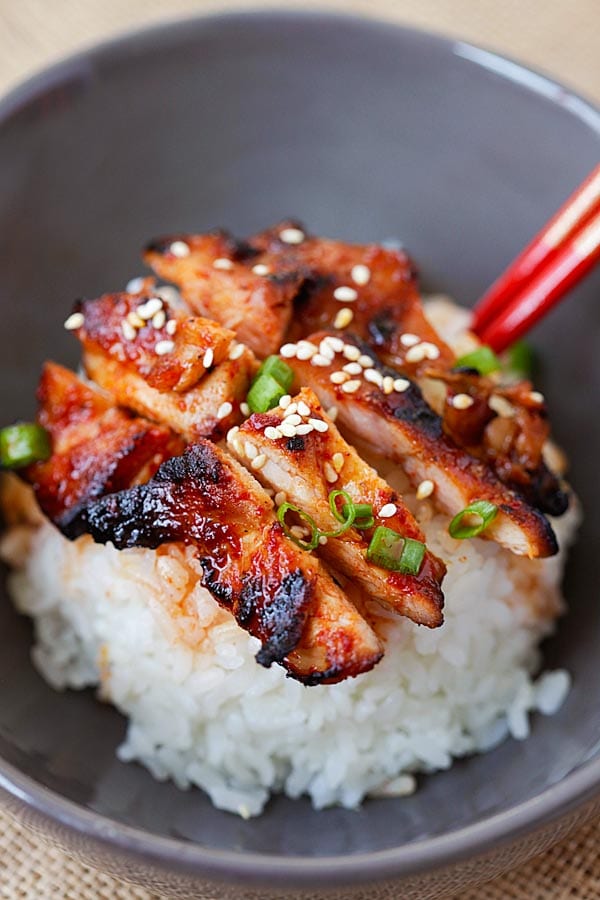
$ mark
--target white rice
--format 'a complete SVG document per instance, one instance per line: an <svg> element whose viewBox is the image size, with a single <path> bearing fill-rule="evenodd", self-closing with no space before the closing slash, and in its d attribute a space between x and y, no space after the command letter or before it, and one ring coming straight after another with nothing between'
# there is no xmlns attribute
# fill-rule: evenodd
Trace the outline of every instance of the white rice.
<svg viewBox="0 0 600 900"><path fill-rule="evenodd" d="M1 553L17 568L10 578L10 589L18 609L34 618L36 634L33 660L46 679L58 689L99 685L99 694L129 717L127 736L117 752L122 760L139 760L159 779L172 778L182 789L194 784L207 791L216 806L246 816L260 814L271 792L283 791L292 797L308 794L316 808L337 804L355 808L366 795L410 794L415 788L414 774L448 768L455 757L492 748L510 734L519 740L528 736L530 712L556 713L569 689L569 675L563 671L548 672L534 680L541 661L537 643L551 631L562 602L558 590L566 547L576 527L576 508L554 523L562 548L560 556L539 562L518 558L483 540L454 541L447 533L448 516L436 514L431 504L414 502L430 548L447 561L445 624L434 631L394 617L372 605L378 630L385 636L386 656L372 672L337 685L305 687L287 677L278 665L266 670L253 660L259 645L199 585L200 567L191 549L171 547L122 551L94 544L88 536L69 543L47 522L36 528L16 527L5 536Z"/></svg>

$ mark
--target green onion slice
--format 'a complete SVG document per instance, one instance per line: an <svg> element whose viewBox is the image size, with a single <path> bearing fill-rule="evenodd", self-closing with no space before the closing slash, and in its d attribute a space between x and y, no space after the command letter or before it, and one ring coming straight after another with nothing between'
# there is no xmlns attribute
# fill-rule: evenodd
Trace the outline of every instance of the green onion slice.
<svg viewBox="0 0 600 900"><path fill-rule="evenodd" d="M456 539L465 539L474 537L480 534L489 526L496 516L498 512L498 508L496 505L484 500L477 500L470 504L453 518L448 528L449 534ZM463 523L464 518L471 520L471 524Z"/></svg>
<svg viewBox="0 0 600 900"><path fill-rule="evenodd" d="M387 569L405 574L417 575L420 570L426 549L424 543L408 538L404 538L393 530L384 526L377 526L367 550L367 560Z"/></svg>
<svg viewBox="0 0 600 900"><path fill-rule="evenodd" d="M360 530L365 530L373 527L375 521L373 513L373 509L371 504L354 504L354 518L353 527ZM343 515L346 516L350 513L347 512L348 504L343 504L341 510Z"/></svg>
<svg viewBox="0 0 600 900"><path fill-rule="evenodd" d="M482 345L477 349L458 358L454 364L454 368L461 367L465 367L475 369L482 375L486 375L498 370L502 367L499 359L490 347L486 345Z"/></svg>
<svg viewBox="0 0 600 900"><path fill-rule="evenodd" d="M349 530L354 525L356 516L356 506L347 492L343 490L332 490L329 495L329 504L332 514L337 521L342 523L342 527L334 531L324 532L320 532L321 535L327 537L337 537ZM340 510L337 505L337 497L342 497L345 501Z"/></svg>
<svg viewBox="0 0 600 900"><path fill-rule="evenodd" d="M257 378L265 375L269 375L276 381L288 392L292 385L294 378L294 373L290 366L276 355L271 355L264 360L259 369L257 374Z"/></svg>
<svg viewBox="0 0 600 900"><path fill-rule="evenodd" d="M531 378L537 367L537 362L535 352L532 346L526 340L519 340L509 347L506 354L507 359L506 368L509 374L522 378Z"/></svg>
<svg viewBox="0 0 600 900"><path fill-rule="evenodd" d="M5 427L0 430L0 464L6 468L19 468L24 467L34 462L48 459L52 452L49 434L43 427L35 423L18 423L13 425Z"/></svg>
<svg viewBox="0 0 600 900"><path fill-rule="evenodd" d="M312 517L297 506L286 501L278 508L277 515L278 520L286 536L304 550L313 550L318 546L321 533ZM306 524L310 530L311 535L309 540L305 540L294 535L291 531L285 520L288 511L292 511Z"/></svg>
<svg viewBox="0 0 600 900"><path fill-rule="evenodd" d="M287 393L287 389L282 386L272 375L266 374L261 374L253 382L248 393L246 400L251 411L254 412L265 412L277 405L281 397Z"/></svg>

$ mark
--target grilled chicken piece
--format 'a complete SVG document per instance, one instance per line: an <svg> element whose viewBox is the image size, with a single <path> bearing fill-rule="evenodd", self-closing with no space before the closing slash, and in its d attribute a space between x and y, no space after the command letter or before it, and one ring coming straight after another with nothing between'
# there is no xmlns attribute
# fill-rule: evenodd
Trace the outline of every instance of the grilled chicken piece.
<svg viewBox="0 0 600 900"><path fill-rule="evenodd" d="M528 383L520 392L511 426L497 422L500 413L488 402L497 389L495 381L472 370L461 375L468 381L464 391L475 403L467 415L454 416L445 384L457 358L424 314L412 263L404 251L373 245L357 245L310 236L296 221L285 221L241 243L224 232L155 240L145 257L160 275L178 283L189 303L196 309L239 331L240 338L247 341L260 357L278 351L289 321L287 340L295 341L321 329L346 328L373 347L381 361L416 381L425 398L443 420L444 430L458 446L490 465L502 481L522 493L531 504L552 515L561 515L568 506L568 495L543 460L543 449L549 434L545 405L526 401L532 389ZM291 318L292 301L296 310Z"/></svg>
<svg viewBox="0 0 600 900"><path fill-rule="evenodd" d="M446 570L443 562L427 551L419 573L415 576L387 570L367 561L366 552L376 525L384 525L405 537L425 543L424 535L401 499L359 456L352 446L346 443L331 420L325 415L315 394L309 389L303 389L284 410L280 407L263 414L254 414L239 429L235 428L228 433L228 445L241 461L253 468L256 476L263 484L285 494L285 498L311 516L321 532L336 532L340 527L329 507L329 493L334 489L343 489L355 503L369 503L374 511L374 526L366 530L350 529L337 538L332 537L319 547L319 554L359 586L365 594L395 612L407 616L417 623L435 627L442 624L443 596L440 585ZM283 423L290 435L286 437L278 428ZM293 434L297 426L301 431Z"/></svg>
<svg viewBox="0 0 600 900"><path fill-rule="evenodd" d="M366 347L357 340L321 332L311 337L309 345L319 350L309 361L286 357L296 374L298 383L312 387L325 408L336 406L342 431L358 438L376 452L400 463L416 486L425 478L435 484L434 501L453 516L477 499L485 499L498 507L498 514L484 534L517 554L543 558L557 552L556 538L546 518L514 492L500 482L488 466L454 445L444 434L441 420L425 402L417 385L394 371L378 365Z"/></svg>
<svg viewBox="0 0 600 900"><path fill-rule="evenodd" d="M100 543L111 541L117 548L144 547L155 548L166 542L179 542L196 547L204 572L203 583L223 607L231 611L240 625L263 642L256 661L268 668L274 661L282 664L292 676L306 684L333 683L371 669L383 655L382 647L374 632L334 582L318 559L298 547L285 536L274 515L272 501L251 475L233 459L208 441L202 440L186 449L185 453L164 463L148 483L91 502L81 513L81 527Z"/></svg>
<svg viewBox="0 0 600 900"><path fill-rule="evenodd" d="M83 361L88 375L115 398L116 402L154 420L166 423L189 441L205 435L218 440L240 417L240 404L245 398L256 365L251 351L235 341L233 332L210 320L188 315L181 309L171 307L155 295L118 293L76 303L75 314L83 315L83 324L75 329L84 349Z"/></svg>
<svg viewBox="0 0 600 900"><path fill-rule="evenodd" d="M260 358L276 352L282 343L292 315L292 301L300 289L304 276L300 273L271 276L268 262L263 262L258 251L248 243L237 241L223 230L203 235L189 235L165 237L153 241L146 249L144 259L159 276L177 284L185 300L194 311L215 320L236 332L238 339L247 344Z"/></svg>
<svg viewBox="0 0 600 900"><path fill-rule="evenodd" d="M50 361L44 366L38 390L39 409L38 421L51 435L53 454L47 461L33 464L23 474L32 485L41 510L69 537L77 536L76 520L83 507L91 500L145 481L155 473L160 463L183 450L183 442L167 428L153 424L114 407L105 396L85 385L70 371Z"/></svg>

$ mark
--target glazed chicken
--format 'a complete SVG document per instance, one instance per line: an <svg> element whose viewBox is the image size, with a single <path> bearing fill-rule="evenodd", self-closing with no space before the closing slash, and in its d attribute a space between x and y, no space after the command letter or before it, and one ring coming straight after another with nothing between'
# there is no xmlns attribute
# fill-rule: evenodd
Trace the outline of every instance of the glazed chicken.
<svg viewBox="0 0 600 900"><path fill-rule="evenodd" d="M89 501L147 480L155 473L161 462L182 451L184 442L169 429L133 416L113 406L107 398L82 382L70 371L54 363L45 363L38 389L39 412L38 421L51 435L53 454L47 461L33 464L26 471L26 478L33 486L38 503L44 513L70 538L81 533L79 514Z"/></svg>
<svg viewBox="0 0 600 900"><path fill-rule="evenodd" d="M373 523L365 529L349 528L337 539L328 539L318 546L318 551L331 565L357 584L365 594L398 614L407 616L417 623L434 627L442 623L443 594L440 587L445 571L444 563L427 550L417 576L390 571L368 561L366 552L376 527L383 524L401 536L425 543L424 535L400 497L360 457L354 448L343 439L332 421L328 418L311 389L304 389L284 408L278 407L263 414L253 414L239 429L233 428L228 434L228 446L242 462L252 467L259 481L277 492L276 498L292 502L313 518L320 531L335 532L341 526L330 509L328 497L333 489L343 490L356 504L369 504L373 511Z"/></svg>
<svg viewBox="0 0 600 900"><path fill-rule="evenodd" d="M286 360L294 370L297 382L311 387L325 408L335 406L341 429L350 436L357 437L375 452L400 463L416 487L423 481L431 481L435 489L432 496L441 508L454 515L476 500L486 500L498 507L498 513L485 535L518 554L533 557L549 556L556 552L557 546L552 528L544 516L498 480L490 468L455 446L444 434L441 420L424 400L417 385L397 372L377 364L365 345L338 334L320 332L312 336L309 343L315 352L308 360L287 356ZM331 349L335 347L343 349L324 354L328 345Z"/></svg>
<svg viewBox="0 0 600 900"><path fill-rule="evenodd" d="M285 341L294 342L320 330L341 329L367 343L379 360L417 383L430 407L441 417L444 433L459 447L491 467L499 479L524 496L534 507L557 516L568 507L568 496L542 456L550 432L544 402L528 381L506 391L494 378L465 367L455 372L456 356L425 317L412 264L405 252L374 245L353 245L339 241L311 237L299 223L287 220L245 241L237 241L225 232L162 239L149 245L145 258L160 276L175 282L193 308L235 329L260 358L276 351Z"/></svg>
<svg viewBox="0 0 600 900"><path fill-rule="evenodd" d="M255 659L268 668L274 661L282 664L295 678L307 684L335 682L371 669L384 654L379 640L317 558L298 547L285 536L274 515L271 499L244 468L213 444L201 439L180 455L164 463L149 482L88 504L82 515L86 529L98 543L112 542L117 548L140 547L155 548L167 542L179 542L196 547L204 572L203 584L222 606L230 610L242 627L263 643Z"/></svg>
<svg viewBox="0 0 600 900"><path fill-rule="evenodd" d="M142 294L108 294L94 300L78 301L71 319L78 325L73 329L83 345L83 363L89 377L113 396L117 402L153 420L167 424L188 440L203 436L219 439L240 417L240 404L245 399L256 364L252 352L235 340L234 333L213 321L188 314L184 309L172 306L152 292L149 284Z"/></svg>

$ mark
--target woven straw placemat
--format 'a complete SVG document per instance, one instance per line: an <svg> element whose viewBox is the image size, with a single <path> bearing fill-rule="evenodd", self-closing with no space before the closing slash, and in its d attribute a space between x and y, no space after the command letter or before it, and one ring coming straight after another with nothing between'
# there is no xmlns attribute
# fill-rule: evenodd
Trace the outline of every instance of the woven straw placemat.
<svg viewBox="0 0 600 900"><path fill-rule="evenodd" d="M600 101L600 0L329 0L330 7L383 15L413 25L439 31L489 46L545 70L596 101ZM0 0L0 92L44 65L72 51L106 37L118 30L205 10L223 9L227 4L221 0ZM0 812L0 897L12 900L59 898L77 900L156 900L155 896L142 889L121 884L110 877L77 863L56 849L51 848ZM593 900L600 897L600 822L593 822L528 864L492 882L463 893L459 900L555 900L565 898ZM235 7L266 5L265 0L236 0ZM302 0L302 7L322 5L314 0ZM284 0L267 5L286 5Z"/></svg>

